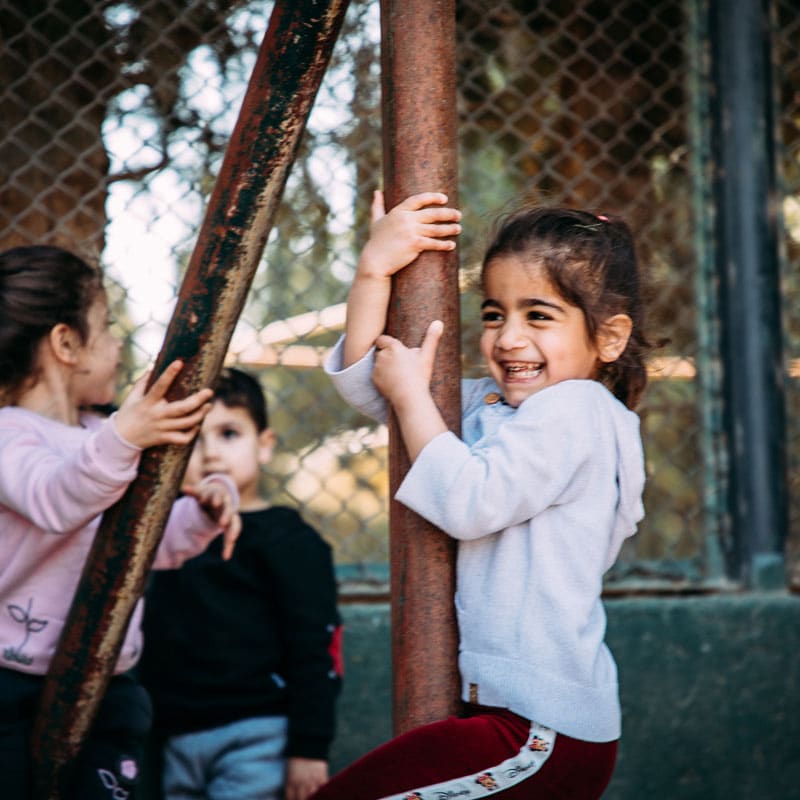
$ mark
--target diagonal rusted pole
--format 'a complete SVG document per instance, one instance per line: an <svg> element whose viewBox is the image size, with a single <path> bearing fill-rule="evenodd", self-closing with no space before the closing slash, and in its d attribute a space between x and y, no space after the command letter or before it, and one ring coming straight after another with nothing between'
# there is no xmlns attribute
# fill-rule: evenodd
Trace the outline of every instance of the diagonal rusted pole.
<svg viewBox="0 0 800 800"><path fill-rule="evenodd" d="M186 365L170 394L175 398L215 382L261 256L298 144L344 17L349 0L277 0L202 225L154 373L155 377L175 358L183 359ZM32 739L36 800L58 800L63 782L92 722L115 665L130 617L140 596L189 456L189 448L159 447L144 452L138 476L122 499L105 513L77 589L61 639L44 686Z"/></svg>
<svg viewBox="0 0 800 800"><path fill-rule="evenodd" d="M385 194L387 209L412 193L435 190L447 193L450 206L457 203L457 133L455 95L455 0L381 0ZM454 617L454 541L399 503L392 501L390 548L391 569L394 732L398 733L456 712L459 705L456 627ZM450 429L460 431L460 356L458 273L457 254L428 252L398 274L394 281L388 325L390 332L408 344L419 345L430 321L439 318L446 324L438 352L431 391ZM390 485L392 496L410 467L395 419L390 420Z"/></svg>

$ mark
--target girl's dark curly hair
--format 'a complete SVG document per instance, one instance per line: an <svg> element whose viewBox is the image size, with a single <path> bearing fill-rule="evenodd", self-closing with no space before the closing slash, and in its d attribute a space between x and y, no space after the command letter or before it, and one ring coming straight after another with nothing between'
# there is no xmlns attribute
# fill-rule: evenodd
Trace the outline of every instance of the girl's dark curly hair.
<svg viewBox="0 0 800 800"><path fill-rule="evenodd" d="M88 264L76 255L57 247L45 246L21 246L0 253L0 401L5 404L14 403L20 391L36 378L38 346L56 324L64 323L74 329L85 343L88 333L88 311L102 288L102 276L99 269Z"/></svg>
<svg viewBox="0 0 800 800"><path fill-rule="evenodd" d="M645 357L651 346L644 332L639 273L632 234L626 223L618 219L596 216L588 212L564 208L534 207L521 209L499 220L496 231L483 259L482 276L493 260L512 255L529 262L542 265L548 278L565 300L583 311L590 339L594 342L604 321L617 314L627 314L633 322L631 336L624 351L616 362L602 365L598 379L627 407L636 408L647 384Z"/></svg>

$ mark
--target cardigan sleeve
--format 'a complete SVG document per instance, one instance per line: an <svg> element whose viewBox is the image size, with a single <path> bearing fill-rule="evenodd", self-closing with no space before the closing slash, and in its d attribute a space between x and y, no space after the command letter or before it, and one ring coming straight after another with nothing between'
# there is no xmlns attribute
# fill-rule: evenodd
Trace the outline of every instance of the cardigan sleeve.
<svg viewBox="0 0 800 800"><path fill-rule="evenodd" d="M371 378L374 365L375 350L373 348L360 360L346 368L342 368L344 337L341 337L326 360L324 367L326 373L331 379L338 392L347 403L365 415L379 422L386 422L388 416L387 403L374 385Z"/></svg>
<svg viewBox="0 0 800 800"><path fill-rule="evenodd" d="M511 417L492 435L483 438L470 447L452 433L442 433L429 442L416 459L396 493L396 499L453 537L461 539L476 539L524 522L550 506L566 500L570 493L585 490L580 475L596 447L595 415L586 402L586 394L573 382L556 385L527 399Z"/></svg>

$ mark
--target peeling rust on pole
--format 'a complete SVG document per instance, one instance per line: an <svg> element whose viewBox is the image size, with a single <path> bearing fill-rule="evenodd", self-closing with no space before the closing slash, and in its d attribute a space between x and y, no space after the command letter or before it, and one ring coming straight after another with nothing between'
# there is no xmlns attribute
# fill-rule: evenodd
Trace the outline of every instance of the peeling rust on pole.
<svg viewBox="0 0 800 800"><path fill-rule="evenodd" d="M388 209L409 195L423 191L444 191L451 205L457 205L457 130L455 96L455 0L381 0L385 196ZM457 661L457 636L453 605L455 541L400 504L392 500L390 545L392 610L393 710L396 734L456 712L460 706ZM456 253L425 253L395 277L387 329L408 345L419 345L430 321L440 318L446 326L438 351L432 384L433 395L450 429L460 432L460 360L458 263ZM393 495L410 466L395 418L390 419L390 490Z"/></svg>
<svg viewBox="0 0 800 800"><path fill-rule="evenodd" d="M215 382L266 242L309 113L331 55L349 0L279 0L275 5L177 301L176 307L154 370L154 378L176 357L186 363L169 396L174 399ZM58 800L70 766L89 729L112 674L130 617L140 597L191 449L167 446L144 451L138 476L122 499L105 513L77 589L62 636L44 686L32 739L36 800Z"/></svg>

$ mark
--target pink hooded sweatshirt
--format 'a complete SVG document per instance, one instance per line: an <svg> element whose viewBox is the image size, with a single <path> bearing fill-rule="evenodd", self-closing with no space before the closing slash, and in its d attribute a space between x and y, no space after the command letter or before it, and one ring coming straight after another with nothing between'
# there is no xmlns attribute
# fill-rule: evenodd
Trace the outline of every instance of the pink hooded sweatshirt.
<svg viewBox="0 0 800 800"><path fill-rule="evenodd" d="M85 414L79 426L71 426L18 407L0 408L0 667L35 674L45 674L51 661L103 511L118 501L136 475L142 450L121 438L112 420ZM153 565L157 569L174 568L205 549L220 531L218 523L205 514L194 498L184 497L174 503ZM142 648L141 620L144 604L138 601L114 672L125 672L137 662ZM225 475L206 478L224 482L238 504L237 489Z"/></svg>

